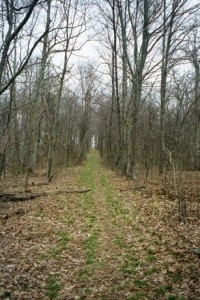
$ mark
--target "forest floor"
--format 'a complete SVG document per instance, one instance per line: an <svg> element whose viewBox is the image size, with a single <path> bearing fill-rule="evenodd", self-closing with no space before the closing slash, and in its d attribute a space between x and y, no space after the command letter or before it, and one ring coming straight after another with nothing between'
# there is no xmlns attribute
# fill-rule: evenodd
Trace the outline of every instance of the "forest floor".
<svg viewBox="0 0 200 300"><path fill-rule="evenodd" d="M91 151L86 162L81 166L74 168L70 168L58 174L49 185L43 185L44 177L39 174L31 179L30 184L31 192L53 191L61 189L73 190L90 189L90 191L82 194L76 193L44 196L33 200L13 202L0 201L0 299L39 300L47 299L70 300L88 299L105 300L168 299L166 300L200 299L200 259L190 251L193 246L200 246L199 219L188 219L185 224L178 221L176 203L151 191L144 189L132 189L133 182L128 181L102 166L97 152ZM20 189L16 183L15 190Z"/></svg>

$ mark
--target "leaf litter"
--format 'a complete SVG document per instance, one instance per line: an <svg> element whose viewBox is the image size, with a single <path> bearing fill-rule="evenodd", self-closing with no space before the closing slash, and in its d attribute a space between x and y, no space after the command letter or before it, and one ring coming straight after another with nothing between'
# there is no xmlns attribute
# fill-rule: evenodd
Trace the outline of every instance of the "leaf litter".
<svg viewBox="0 0 200 300"><path fill-rule="evenodd" d="M87 171L87 163L82 166L61 171L48 186L44 182L44 176L36 176L31 179L31 192L35 193L56 190L87 188L94 189L89 195L75 194L44 196L32 201L0 203L0 299L18 299L22 300L39 299L77 300L82 299L100 299L105 300L130 299L184 299L193 300L200 299L200 259L190 251L194 247L200 247L199 220L191 215L185 223L180 223L176 209L176 203L164 195L157 193L159 185L153 185L146 189L132 189L132 183L101 166L96 153L90 155L88 160L94 159ZM20 191L20 184L16 187L10 186L9 191ZM94 174L87 178L87 172ZM80 187L80 173L82 177Z"/></svg>

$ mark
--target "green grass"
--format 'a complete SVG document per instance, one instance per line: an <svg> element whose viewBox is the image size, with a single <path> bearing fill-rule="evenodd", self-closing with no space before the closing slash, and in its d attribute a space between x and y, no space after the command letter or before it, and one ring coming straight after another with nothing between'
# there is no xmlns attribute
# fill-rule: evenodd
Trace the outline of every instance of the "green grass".
<svg viewBox="0 0 200 300"><path fill-rule="evenodd" d="M74 225L76 221L75 217L66 217L66 215L65 215L61 217L63 222L64 223L70 225Z"/></svg>
<svg viewBox="0 0 200 300"><path fill-rule="evenodd" d="M146 240L142 237L138 239L139 244L140 243L142 243Z"/></svg>
<svg viewBox="0 0 200 300"><path fill-rule="evenodd" d="M167 286L160 286L155 289L156 295L161 296L166 294L167 293L172 292L173 288L174 287L170 286L166 285Z"/></svg>
<svg viewBox="0 0 200 300"><path fill-rule="evenodd" d="M136 286L140 288L147 287L148 285L148 283L144 280L140 279L136 279L133 281Z"/></svg>
<svg viewBox="0 0 200 300"><path fill-rule="evenodd" d="M114 243L121 248L126 248L127 246L127 244L125 242L123 237L121 236L117 236L116 238L115 236Z"/></svg>
<svg viewBox="0 0 200 300"><path fill-rule="evenodd" d="M148 254L153 255L155 254L155 250L151 248L148 248L147 250Z"/></svg>
<svg viewBox="0 0 200 300"><path fill-rule="evenodd" d="M39 261L47 260L49 257L49 253L40 253L37 258Z"/></svg>
<svg viewBox="0 0 200 300"><path fill-rule="evenodd" d="M35 213L35 217L42 218L46 215L45 214L44 211L40 210L36 212Z"/></svg>
<svg viewBox="0 0 200 300"><path fill-rule="evenodd" d="M53 247L50 251L49 253L51 257L57 260L60 260L61 259L62 249L59 248L61 247Z"/></svg>
<svg viewBox="0 0 200 300"><path fill-rule="evenodd" d="M90 278L90 271L88 266L84 266L83 269L82 267L79 273L79 277L82 279L86 279Z"/></svg>
<svg viewBox="0 0 200 300"><path fill-rule="evenodd" d="M88 217L86 221L87 222L86 226L87 228L91 228L95 227L96 223L97 223L97 219L95 214L90 214L92 215L88 215Z"/></svg>
<svg viewBox="0 0 200 300"><path fill-rule="evenodd" d="M48 283L47 290L48 288L47 296L51 299L56 299L58 295L60 290L61 290L61 286L58 281L58 279L55 275L51 275L49 278Z"/></svg>
<svg viewBox="0 0 200 300"><path fill-rule="evenodd" d="M167 291L165 287L163 286L159 286L161 287L158 287L155 289L156 295L161 296L161 295L165 295L165 294Z"/></svg>
<svg viewBox="0 0 200 300"><path fill-rule="evenodd" d="M101 173L101 175L100 182L102 187L107 187L108 185L108 181L105 175L106 174Z"/></svg>
<svg viewBox="0 0 200 300"><path fill-rule="evenodd" d="M96 188L95 183L95 178L97 173L96 162L97 156L96 152L92 152L88 155L88 159L85 164L84 168L81 172L79 179L79 186L85 186L90 189L90 192L82 196L82 205L81 205L85 218L85 226L83 226L82 230L86 235L87 237L83 243L82 247L85 253L85 266L81 270L79 274L80 277L86 279L92 276L93 265L98 263L98 251L100 231L97 218L95 191Z"/></svg>
<svg viewBox="0 0 200 300"><path fill-rule="evenodd" d="M158 268L156 268L152 267L154 268L149 268L146 270L145 270L144 274L145 276L149 276L156 273L159 273L160 269Z"/></svg>
<svg viewBox="0 0 200 300"><path fill-rule="evenodd" d="M5 290L2 295L2 298L5 299L10 299L11 295L12 295L10 291Z"/></svg>
<svg viewBox="0 0 200 300"><path fill-rule="evenodd" d="M65 249L65 245L64 247L62 246L63 247L54 246L45 253L40 253L37 258L40 261L45 261L49 259L50 258L52 258L56 260L61 260L62 256L61 257L63 249Z"/></svg>
<svg viewBox="0 0 200 300"><path fill-rule="evenodd" d="M122 266L124 267L121 267L120 271L121 270L123 274L133 276L137 274L139 272L135 269L127 266L127 267Z"/></svg>
<svg viewBox="0 0 200 300"><path fill-rule="evenodd" d="M148 255L147 258L148 262L150 262L151 263L156 261L157 259L155 255Z"/></svg>
<svg viewBox="0 0 200 300"><path fill-rule="evenodd" d="M79 179L79 184L82 185L86 186L92 190L93 192L95 189L95 184L94 179L95 175L96 165L97 153L95 152L91 152L88 156L88 158L85 164L84 168L80 174Z"/></svg>
<svg viewBox="0 0 200 300"><path fill-rule="evenodd" d="M138 267L140 267L144 265L144 263L139 260L137 256L132 254L128 253L125 258L125 260L120 269L123 274L126 275L133 277L139 272L138 269ZM131 249L130 250L131 252Z"/></svg>
<svg viewBox="0 0 200 300"><path fill-rule="evenodd" d="M59 237L60 239L59 241L61 245L63 248L64 249L66 249L68 245L70 240L69 233L65 231L60 231L56 233Z"/></svg>
<svg viewBox="0 0 200 300"><path fill-rule="evenodd" d="M93 289L88 287L87 287L85 288L84 289L84 295L91 295L93 293Z"/></svg>
<svg viewBox="0 0 200 300"><path fill-rule="evenodd" d="M101 233L98 225L96 199L95 196L96 182L95 178L100 178L100 186L103 190L104 195L110 216L112 219L112 224L116 230L124 224L131 226L133 222L131 221L139 217L139 211L132 212L130 217L128 209L125 208L121 197L116 196L111 183L105 173L96 167L95 154L90 154L84 168L81 173L79 180L80 186L85 186L90 188L90 192L82 196L82 202L81 207L85 217L85 225L83 228L86 238L82 246L85 253L85 264L81 269L78 276L83 280L89 280L93 275L94 268L100 263L98 259L99 236ZM122 265L118 269L124 276L130 278L128 282L134 283L134 284L137 289L141 289L138 293L134 294L131 299L148 299L148 295L141 291L148 286L147 281L139 278L137 278L141 267L145 265L134 253L133 247L126 242L126 238L119 231L119 235L115 235L113 238L113 242L126 253ZM148 260L155 261L156 258L152 249L148 249ZM138 227L131 230L139 232L140 230ZM140 237L142 243L144 237ZM151 274L157 271L152 270Z"/></svg>
<svg viewBox="0 0 200 300"><path fill-rule="evenodd" d="M183 279L181 271L177 271L170 277L172 278L172 282L175 283L181 282Z"/></svg>
<svg viewBox="0 0 200 300"><path fill-rule="evenodd" d="M104 173L100 173L100 181L101 185L104 189L105 193L105 197L109 208L110 213L113 219L113 225L116 226L118 224L115 219L116 215L118 218L120 215L121 219L128 221L126 222L128 223L129 221L127 217L128 210L125 208L123 206L119 198L115 196L111 185L109 181Z"/></svg>
<svg viewBox="0 0 200 300"><path fill-rule="evenodd" d="M86 241L84 246L86 253L85 257L86 261L86 264L89 265L93 264L96 261L97 255L96 251L99 244L98 237L99 237L99 233L97 231L93 231Z"/></svg>
<svg viewBox="0 0 200 300"><path fill-rule="evenodd" d="M128 300L141 300L150 299L150 297L147 293L140 291L138 292L137 292L133 295L128 298Z"/></svg>
<svg viewBox="0 0 200 300"><path fill-rule="evenodd" d="M126 243L124 237L119 235L114 238L114 243L122 249L127 253L124 258L124 261L121 266L119 270L127 277L133 278L133 281L137 288L143 288L148 286L148 283L144 280L135 278L139 272L139 268L145 264L140 261L136 254L134 255L133 247ZM118 220L119 218L128 225L132 224L132 222L128 215L128 210L122 206L123 204L120 198L114 196L114 192L110 183L104 174L100 174L101 178L101 184L105 191L105 196L110 213L113 219L112 225L116 227L121 225L121 220L119 223ZM153 252L150 248L148 257L150 261L155 261L156 257L153 254ZM148 297L144 298L142 293L133 296L133 299L145 299ZM135 211L131 216L133 219L139 217L139 212ZM145 240L141 237L140 240L142 242ZM133 225L133 230L136 231L136 228ZM141 231L138 227L137 231Z"/></svg>
<svg viewBox="0 0 200 300"><path fill-rule="evenodd" d="M157 234L156 230L154 228L152 231L152 236L156 236Z"/></svg>

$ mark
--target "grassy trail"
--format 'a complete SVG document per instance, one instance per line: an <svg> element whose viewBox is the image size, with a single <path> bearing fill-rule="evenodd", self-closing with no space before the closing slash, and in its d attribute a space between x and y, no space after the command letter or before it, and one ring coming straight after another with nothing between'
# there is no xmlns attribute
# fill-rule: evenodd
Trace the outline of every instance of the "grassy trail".
<svg viewBox="0 0 200 300"><path fill-rule="evenodd" d="M143 218L140 214L137 203L134 203L134 199L129 199L128 205L117 190L114 182L110 180L111 173L101 166L97 152L92 151L89 156L86 164L80 175L80 182L81 186L85 185L92 190L89 194L82 196L82 204L81 208L85 221L85 225L83 231L87 237L83 243L82 248L84 252L84 265L81 270L78 280L84 288L84 293L80 299L105 299L109 300L126 299L132 300L143 299L185 299L184 296L178 296L173 293L173 279L166 282L166 284L156 284L156 278L162 273L159 261L157 262L156 252L161 250L164 246L154 229L147 227ZM180 281L180 274L177 274L177 281Z"/></svg>
<svg viewBox="0 0 200 300"><path fill-rule="evenodd" d="M140 192L133 192L127 188L127 182L102 166L97 152L93 150L84 165L67 171L67 177L61 174L56 189L66 187L76 190L86 188L90 189L89 193L61 195L40 199L36 201L22 204L26 213L23 217L10 218L3 223L2 246L0 261L2 268L0 272L0 299L21 300L35 299L79 300L83 299L108 300L143 300L147 299L180 300L191 300L200 299L199 282L199 260L192 262L183 256L185 244L184 240L178 240L178 251L176 241L165 228L161 216L163 212L157 199L153 197L149 200L143 198ZM181 253L179 249L183 249Z"/></svg>

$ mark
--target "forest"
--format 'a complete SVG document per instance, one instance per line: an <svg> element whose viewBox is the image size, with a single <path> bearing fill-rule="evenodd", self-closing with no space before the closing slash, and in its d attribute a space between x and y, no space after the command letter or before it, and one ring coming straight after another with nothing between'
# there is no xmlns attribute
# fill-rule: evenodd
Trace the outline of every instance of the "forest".
<svg viewBox="0 0 200 300"><path fill-rule="evenodd" d="M200 249L200 27L200 0L0 0L0 266L0 299L44 299L77 300L81 299L124 300L144 299L191 300L200 299L200 271L199 267Z"/></svg>

